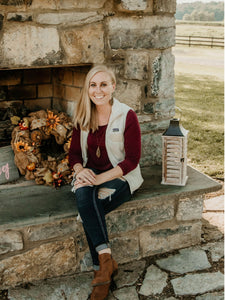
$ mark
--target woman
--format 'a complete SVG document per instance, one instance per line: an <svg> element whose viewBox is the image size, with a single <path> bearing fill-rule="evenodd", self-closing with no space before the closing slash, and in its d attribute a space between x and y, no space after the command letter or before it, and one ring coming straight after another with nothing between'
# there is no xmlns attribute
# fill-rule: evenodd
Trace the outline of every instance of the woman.
<svg viewBox="0 0 225 300"><path fill-rule="evenodd" d="M139 163L141 152L141 140L140 127L135 112L128 106L120 102L112 96L116 86L116 81L114 73L105 66L95 66L88 73L85 81L81 98L74 112L74 127L69 155L69 161L75 172L75 177L72 183L73 187L71 191L75 192L78 210L80 214L93 262L94 274L94 278L92 282L93 290L91 296L92 300L102 300L107 297L112 277L118 271L118 265L111 255L105 218L105 215L130 199L133 192L141 185L143 181L140 170Z"/></svg>

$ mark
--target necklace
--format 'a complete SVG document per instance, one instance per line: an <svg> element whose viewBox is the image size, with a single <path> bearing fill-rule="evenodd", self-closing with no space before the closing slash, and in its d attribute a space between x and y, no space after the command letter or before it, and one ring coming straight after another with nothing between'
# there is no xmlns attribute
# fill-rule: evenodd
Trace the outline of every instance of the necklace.
<svg viewBox="0 0 225 300"><path fill-rule="evenodd" d="M98 146L96 151L96 155L99 159L101 155L100 147Z"/></svg>
<svg viewBox="0 0 225 300"><path fill-rule="evenodd" d="M103 141L103 138L105 138L105 125L100 125L102 126L99 126L97 131L96 132L97 145L96 154L97 158L100 158L101 154L100 146L102 141ZM108 107L110 108L108 112L103 114L98 115L98 120L99 124L107 124L106 127L108 124L111 112L111 105ZM101 133L100 137L98 137L98 133L100 133L101 131Z"/></svg>
<svg viewBox="0 0 225 300"><path fill-rule="evenodd" d="M98 136L98 135L99 132L100 134L100 130L98 129L98 134L97 131L96 130L96 135L97 145L96 154L97 158L100 158L101 154L100 146L102 142L105 137L105 133L104 126L101 131L102 131L100 136Z"/></svg>

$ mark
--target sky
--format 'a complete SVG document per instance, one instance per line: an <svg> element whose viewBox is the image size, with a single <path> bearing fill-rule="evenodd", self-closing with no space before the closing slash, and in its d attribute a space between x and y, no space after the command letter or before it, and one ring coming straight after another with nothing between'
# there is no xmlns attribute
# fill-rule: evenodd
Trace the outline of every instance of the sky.
<svg viewBox="0 0 225 300"><path fill-rule="evenodd" d="M177 0L177 4L186 3L190 3L200 1L204 3L215 1L213 2L223 2L223 0Z"/></svg>

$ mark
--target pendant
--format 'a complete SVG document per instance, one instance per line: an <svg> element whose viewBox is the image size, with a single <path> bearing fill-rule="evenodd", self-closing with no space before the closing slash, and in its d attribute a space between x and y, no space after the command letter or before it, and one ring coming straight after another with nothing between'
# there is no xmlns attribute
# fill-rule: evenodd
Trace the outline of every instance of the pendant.
<svg viewBox="0 0 225 300"><path fill-rule="evenodd" d="M99 158L101 156L101 152L99 147L98 145L96 152L96 156Z"/></svg>

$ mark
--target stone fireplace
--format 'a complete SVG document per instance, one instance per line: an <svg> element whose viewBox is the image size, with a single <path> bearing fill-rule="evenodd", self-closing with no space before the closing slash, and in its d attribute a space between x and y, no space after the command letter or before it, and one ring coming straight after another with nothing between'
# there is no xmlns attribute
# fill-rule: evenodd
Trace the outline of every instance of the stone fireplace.
<svg viewBox="0 0 225 300"><path fill-rule="evenodd" d="M175 24L174 15L176 8L176 0L6 0L0 0L0 145L10 145L10 135L13 128L10 117L17 111L21 116L25 116L31 111L36 114L40 110L56 110L70 115L79 100L84 78L90 67L95 64L106 64L114 69L117 77L117 87L115 95L119 100L131 106L137 113L140 122L142 134L142 155L141 162L144 181L143 185L130 201L109 214L107 220L114 258L119 264L126 263L153 255L198 244L201 240L201 225L204 193L215 191L220 188L219 184L193 169L188 167L188 184L184 187L178 187L161 185L161 137L174 113L174 59L171 50L175 43ZM44 185L37 185L23 179L0 185L0 289L6 289L22 284L26 287L40 280L73 274L75 281L77 273L89 271L92 267L88 247L69 183L57 189ZM1 168L0 174L6 175L6 169Z"/></svg>
<svg viewBox="0 0 225 300"><path fill-rule="evenodd" d="M174 113L174 58L171 52L171 48L175 43L175 26L174 15L176 8L176 1L130 0L115 1L95 0L76 1L66 0L49 0L44 2L40 0L0 0L0 134L0 144L7 144L12 128L10 118L16 106L22 114L40 109L54 109L65 112L70 115L75 104L79 99L85 74L93 64L106 64L114 69L117 77L117 88L115 97L131 106L138 114L142 132L142 155L141 166L147 166L161 163L161 134L168 127L169 121Z"/></svg>

